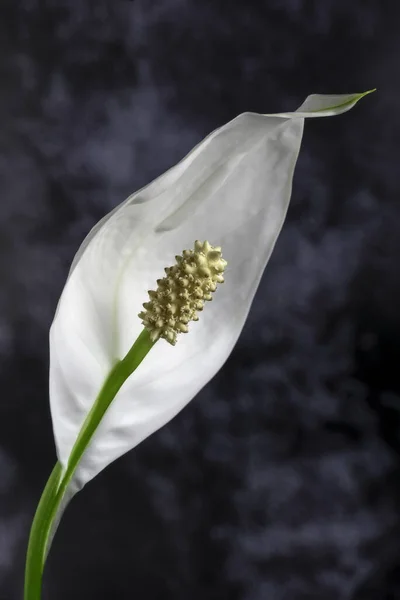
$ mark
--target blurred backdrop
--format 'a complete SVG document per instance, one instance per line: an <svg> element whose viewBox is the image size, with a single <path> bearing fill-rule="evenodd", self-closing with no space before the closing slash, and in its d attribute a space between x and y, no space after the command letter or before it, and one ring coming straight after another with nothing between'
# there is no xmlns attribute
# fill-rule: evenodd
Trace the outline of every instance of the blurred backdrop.
<svg viewBox="0 0 400 600"><path fill-rule="evenodd" d="M1 0L0 15L0 600L21 600L27 535L36 505L56 458L48 402L48 331L74 252L91 227L129 194L177 162L210 131L244 111L271 112L295 109L309 93L340 93L379 89L344 116L307 122L288 217L256 297L246 326L232 355L215 378L176 419L99 475L71 502L57 534L45 574L44 600L132 600L386 600L400 598L400 277L399 118L398 108L400 41L398 36L400 5L389 0Z"/></svg>

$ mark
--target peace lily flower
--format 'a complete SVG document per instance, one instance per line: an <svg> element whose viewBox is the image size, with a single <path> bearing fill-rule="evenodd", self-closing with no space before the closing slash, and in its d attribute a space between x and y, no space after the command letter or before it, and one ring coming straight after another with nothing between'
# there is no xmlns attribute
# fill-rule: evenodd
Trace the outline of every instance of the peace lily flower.
<svg viewBox="0 0 400 600"><path fill-rule="evenodd" d="M74 259L50 332L50 401L58 460L41 499L32 528L26 568L25 600L39 600L45 559L59 519L72 496L111 462L134 447L174 417L218 371L231 353L243 327L258 285L283 223L290 198L293 174L301 142L305 118L336 115L351 109L367 93L333 96L310 95L296 112L268 115L245 113L213 132L174 167L129 198L100 221L88 235Z"/></svg>

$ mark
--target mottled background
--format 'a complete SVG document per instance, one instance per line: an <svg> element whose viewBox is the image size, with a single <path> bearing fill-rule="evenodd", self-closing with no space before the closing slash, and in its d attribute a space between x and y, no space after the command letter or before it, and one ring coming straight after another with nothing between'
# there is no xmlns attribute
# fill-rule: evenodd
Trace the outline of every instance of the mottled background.
<svg viewBox="0 0 400 600"><path fill-rule="evenodd" d="M80 242L97 220L126 197L180 159L205 134L243 111L270 112L293 109L311 92L355 92L377 87L379 91L339 118L308 121L287 220L237 346L217 376L174 421L103 472L75 498L61 523L46 570L43 599L194 600L386 600L400 598L400 314L400 277L399 113L400 5L393 0L1 0L0 15L0 600L21 600L25 551L31 518L55 458L48 404L48 331L70 262Z"/></svg>

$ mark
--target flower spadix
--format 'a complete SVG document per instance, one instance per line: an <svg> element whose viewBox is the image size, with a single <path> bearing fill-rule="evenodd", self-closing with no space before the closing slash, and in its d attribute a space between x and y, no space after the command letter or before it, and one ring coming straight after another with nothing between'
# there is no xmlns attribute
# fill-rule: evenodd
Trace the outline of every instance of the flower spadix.
<svg viewBox="0 0 400 600"><path fill-rule="evenodd" d="M150 332L150 339L155 342L161 337L175 346L178 333L188 333L188 322L193 321L198 321L198 311L202 311L205 301L211 301L218 283L224 283L223 271L228 263L222 258L221 247L212 247L208 241L203 242L195 241L194 250L184 250L182 254L175 257L177 264L171 267L165 267L166 277L157 280L158 287L156 291L149 290L150 301L143 304L145 311L139 313L142 323Z"/></svg>
<svg viewBox="0 0 400 600"><path fill-rule="evenodd" d="M290 199L293 174L301 142L305 118L336 115L350 110L364 94L333 96L310 95L297 111L275 114L244 113L209 135L179 163L146 187L135 193L97 224L84 241L73 262L50 332L50 403L61 478L68 472L68 480L61 489L64 496L63 507L71 496L111 462L138 444L174 417L216 373L227 359L242 329L258 285L283 223ZM128 366L132 346L141 335L144 325L154 345L131 376L120 379L113 399L76 464L71 468L71 452L81 437L90 412L112 373L121 366ZM219 248L200 242L177 259L175 266L168 267L162 279L163 270L183 248L191 248L195 239L212 241L223 248L224 260ZM226 259L228 263L225 282L197 322L197 314L222 280ZM147 289L152 290L148 302L142 307ZM152 289L158 279L158 289Z"/></svg>

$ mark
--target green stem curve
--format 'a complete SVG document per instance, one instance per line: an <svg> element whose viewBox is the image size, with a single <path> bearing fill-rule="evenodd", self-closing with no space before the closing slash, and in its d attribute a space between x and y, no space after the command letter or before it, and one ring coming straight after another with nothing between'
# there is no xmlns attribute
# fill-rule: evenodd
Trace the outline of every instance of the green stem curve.
<svg viewBox="0 0 400 600"><path fill-rule="evenodd" d="M75 471L91 439L108 408L123 384L139 365L155 343L150 340L149 332L144 329L124 358L116 363L107 377L97 397L82 426L71 452L67 467L62 475L62 465L58 461L50 476L41 498L32 524L28 546L25 575L24 600L41 600L42 578L52 527L62 500L74 475Z"/></svg>

